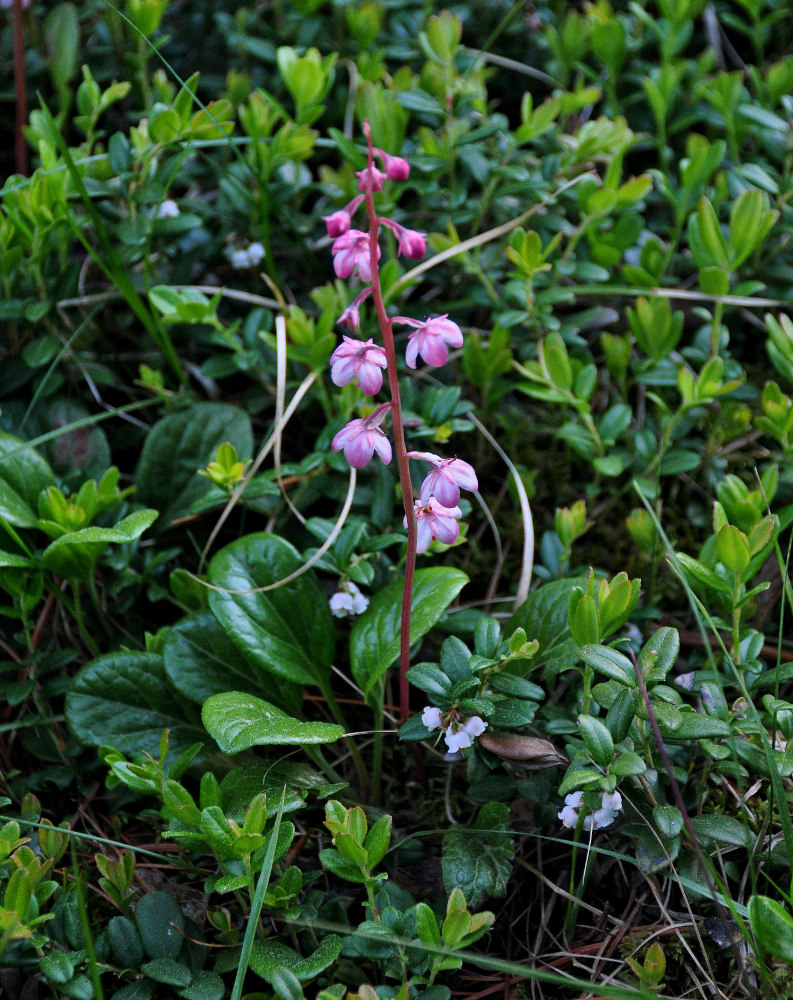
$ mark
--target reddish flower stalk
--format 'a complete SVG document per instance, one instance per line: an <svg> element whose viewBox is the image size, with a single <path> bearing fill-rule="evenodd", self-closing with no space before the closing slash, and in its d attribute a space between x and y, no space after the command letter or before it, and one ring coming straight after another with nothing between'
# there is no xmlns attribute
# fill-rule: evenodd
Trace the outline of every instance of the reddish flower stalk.
<svg viewBox="0 0 793 1000"><path fill-rule="evenodd" d="M378 257L378 238L379 222L375 209L372 190L373 184L369 184L364 194L369 224L372 285L372 297L381 331L387 359L387 374L392 405L391 412L395 456L398 469L407 528L407 545L400 633L401 644L400 659L400 717L403 722L409 718L409 685L407 674L410 664L410 628L413 586L417 544L417 527L402 416L398 381L396 353L391 321L386 313L379 276ZM372 171L374 154L369 124L364 122L364 132L368 145L367 171Z"/></svg>

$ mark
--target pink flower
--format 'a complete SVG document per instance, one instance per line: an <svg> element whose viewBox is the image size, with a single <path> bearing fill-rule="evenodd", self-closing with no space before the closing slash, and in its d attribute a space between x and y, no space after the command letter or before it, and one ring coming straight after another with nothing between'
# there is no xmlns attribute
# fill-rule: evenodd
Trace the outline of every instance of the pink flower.
<svg viewBox="0 0 793 1000"><path fill-rule="evenodd" d="M335 212L328 216L322 217L326 225L327 232L329 237L337 237L342 235L350 229L352 218L363 200L363 195L358 195L342 209Z"/></svg>
<svg viewBox="0 0 793 1000"><path fill-rule="evenodd" d="M383 182L387 176L376 167L372 165L366 167L364 170L355 172L359 182L359 191L364 192L382 192L383 188Z"/></svg>
<svg viewBox="0 0 793 1000"><path fill-rule="evenodd" d="M442 718L440 709L436 707L427 706L423 709L422 716L422 723L428 730L433 730L442 728Z"/></svg>
<svg viewBox="0 0 793 1000"><path fill-rule="evenodd" d="M460 488L475 492L478 488L478 481L473 467L468 463L457 458L443 459L433 453L417 452L409 452L407 457L428 462L436 467L425 479L421 487L420 495L421 503L426 504L433 495L445 507L453 507L458 504L460 497Z"/></svg>
<svg viewBox="0 0 793 1000"><path fill-rule="evenodd" d="M339 278L346 278L356 272L363 281L368 282L372 280L370 253L370 238L368 233L352 229L336 238L332 246L332 253L334 257L334 271ZM376 246L376 258L380 258L380 247Z"/></svg>
<svg viewBox="0 0 793 1000"><path fill-rule="evenodd" d="M459 535L459 526L456 520L463 514L458 506L448 508L438 502L435 498L431 497L425 505L420 501L414 502L414 508L417 521L417 553L423 553L428 549L431 542L436 539L447 545L456 541ZM403 522L407 528L407 515Z"/></svg>
<svg viewBox="0 0 793 1000"><path fill-rule="evenodd" d="M398 240L398 254L403 255L409 259L418 260L424 257L426 250L426 243L424 234L414 230L404 229Z"/></svg>
<svg viewBox="0 0 793 1000"><path fill-rule="evenodd" d="M337 237L342 235L350 229L351 223L351 216L343 209L322 217L326 225L327 233L329 237Z"/></svg>
<svg viewBox="0 0 793 1000"><path fill-rule="evenodd" d="M337 347L329 359L332 366L331 377L335 385L341 387L357 381L365 395L374 396L382 387L382 369L388 365L384 348L374 344L372 338L364 342L344 335L342 344Z"/></svg>
<svg viewBox="0 0 793 1000"><path fill-rule="evenodd" d="M398 239L398 254L403 255L411 259L420 259L425 255L426 249L425 235L420 232L408 229L386 218L380 218L380 222L392 230Z"/></svg>
<svg viewBox="0 0 793 1000"><path fill-rule="evenodd" d="M574 829L577 825L579 817L579 810L583 804L584 793L581 790L567 795L565 799L566 806L558 813L558 817L562 822L564 827L570 829Z"/></svg>
<svg viewBox="0 0 793 1000"><path fill-rule="evenodd" d="M416 328L409 336L410 340L406 350L406 362L409 367L415 369L418 355L430 366L442 366L448 359L448 346L456 348L462 346L463 340L462 333L458 325L444 316L432 317L423 322L404 317L396 317L392 322L405 324Z"/></svg>
<svg viewBox="0 0 793 1000"><path fill-rule="evenodd" d="M393 156L376 147L372 151L381 158L388 179L398 181L404 181L408 179L410 172L410 166L407 160L397 156Z"/></svg>
<svg viewBox="0 0 793 1000"><path fill-rule="evenodd" d="M386 170L386 174L389 179L397 181L406 181L410 173L410 165L406 159L395 157L385 157Z"/></svg>
<svg viewBox="0 0 793 1000"><path fill-rule="evenodd" d="M331 447L335 451L343 449L345 457L352 467L361 468L367 465L375 452L384 464L388 464L392 456L391 444L379 426L391 407L391 403L385 403L368 416L351 421L334 436Z"/></svg>
<svg viewBox="0 0 793 1000"><path fill-rule="evenodd" d="M355 331L359 328L361 320L360 317L360 306L363 302L371 293L371 287L368 286L363 288L351 304L344 309L337 322L342 324L346 324L348 328Z"/></svg>
<svg viewBox="0 0 793 1000"><path fill-rule="evenodd" d="M454 732L452 725L448 727L444 736L449 752L453 753L472 745L474 738L481 735L487 727L487 723L477 716L473 716Z"/></svg>

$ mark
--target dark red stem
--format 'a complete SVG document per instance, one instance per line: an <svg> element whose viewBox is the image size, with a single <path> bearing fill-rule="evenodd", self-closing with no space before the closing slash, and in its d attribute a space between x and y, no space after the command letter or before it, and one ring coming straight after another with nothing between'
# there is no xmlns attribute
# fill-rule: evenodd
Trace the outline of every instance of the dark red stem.
<svg viewBox="0 0 793 1000"><path fill-rule="evenodd" d="M27 150L23 130L27 117L27 99L24 66L23 11L22 0L14 0L14 26L13 33L14 83L16 98L15 140L15 167L18 174L27 175Z"/></svg>
<svg viewBox="0 0 793 1000"><path fill-rule="evenodd" d="M386 312L381 289L377 256L379 222L375 209L372 190L367 190L365 197L368 217L370 240L370 256L372 276L372 295L382 335L387 361L387 373L392 405L391 413L396 461L398 469L404 508L407 520L407 549L404 576L402 608L400 632L401 643L400 662L400 717L403 722L409 717L409 685L407 674L410 664L410 627L413 584L416 558L417 530L410 473L402 417L395 346L391 321ZM365 127L368 144L368 170L373 167L373 153L370 131Z"/></svg>

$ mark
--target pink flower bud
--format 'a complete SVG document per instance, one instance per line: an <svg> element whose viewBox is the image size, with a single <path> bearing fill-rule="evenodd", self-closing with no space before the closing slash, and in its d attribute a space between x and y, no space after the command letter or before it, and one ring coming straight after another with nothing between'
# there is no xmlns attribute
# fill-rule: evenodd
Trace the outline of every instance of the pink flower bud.
<svg viewBox="0 0 793 1000"><path fill-rule="evenodd" d="M414 230L405 229L399 239L398 249L398 253L403 255L409 259L418 260L424 257L426 250L426 243L424 234Z"/></svg>
<svg viewBox="0 0 793 1000"><path fill-rule="evenodd" d="M352 330L357 331L361 323L360 312L360 306L371 293L371 287L365 286L356 297L353 302L344 309L337 322L346 325Z"/></svg>
<svg viewBox="0 0 793 1000"><path fill-rule="evenodd" d="M410 166L407 160L397 156L392 157L388 157L386 161L386 174L389 179L396 181L406 181L410 173Z"/></svg>
<svg viewBox="0 0 793 1000"><path fill-rule="evenodd" d="M383 188L383 182L386 175L373 165L366 167L364 170L355 172L359 183L359 191L366 193L371 192L382 192Z"/></svg>
<svg viewBox="0 0 793 1000"><path fill-rule="evenodd" d="M401 157L391 155L380 149L375 147L372 151L381 158L388 179L396 181L406 181L410 173L410 166L407 160Z"/></svg>
<svg viewBox="0 0 793 1000"><path fill-rule="evenodd" d="M337 237L342 235L350 229L351 223L350 215L344 210L338 210L330 215L322 217L326 225L327 233L329 237Z"/></svg>

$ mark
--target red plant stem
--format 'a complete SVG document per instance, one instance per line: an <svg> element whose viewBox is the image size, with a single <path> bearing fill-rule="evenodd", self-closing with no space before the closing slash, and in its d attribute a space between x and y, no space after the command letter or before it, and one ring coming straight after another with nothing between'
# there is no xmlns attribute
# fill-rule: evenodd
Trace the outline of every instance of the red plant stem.
<svg viewBox="0 0 793 1000"><path fill-rule="evenodd" d="M23 130L27 117L27 99L24 64L23 13L22 0L14 0L14 27L13 40L14 82L16 101L15 140L15 160L16 172L23 175L27 175L27 150Z"/></svg>
<svg viewBox="0 0 793 1000"><path fill-rule="evenodd" d="M365 192L370 238L370 256L372 276L372 297L382 335L387 361L387 373L392 405L391 412L395 452L405 513L407 520L407 549L404 575L402 609L400 631L400 720L407 721L409 714L409 685L407 674L410 664L410 626L413 584L416 558L417 530L409 465L402 418L401 401L398 382L396 354L392 326L383 301L377 256L379 223L375 210L372 189ZM368 170L373 167L373 154L370 131L367 124L364 128L368 143Z"/></svg>

